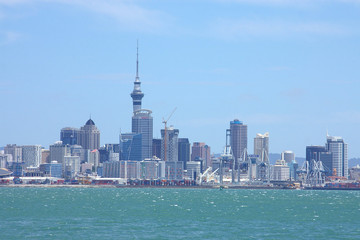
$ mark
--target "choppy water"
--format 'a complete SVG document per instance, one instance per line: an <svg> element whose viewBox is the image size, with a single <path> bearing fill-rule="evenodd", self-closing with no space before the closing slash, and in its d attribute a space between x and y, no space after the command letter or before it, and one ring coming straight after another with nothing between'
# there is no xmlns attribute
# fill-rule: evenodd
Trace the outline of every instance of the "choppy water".
<svg viewBox="0 0 360 240"><path fill-rule="evenodd" d="M269 190L193 189L147 189L69 188L0 188L0 239L185 239L360 239L360 191L313 191Z"/></svg>

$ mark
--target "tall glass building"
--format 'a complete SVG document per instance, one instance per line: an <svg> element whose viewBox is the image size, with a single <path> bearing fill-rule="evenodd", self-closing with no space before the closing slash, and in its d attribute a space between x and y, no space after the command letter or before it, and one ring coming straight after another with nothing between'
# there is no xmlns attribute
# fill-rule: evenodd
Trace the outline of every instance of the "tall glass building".
<svg viewBox="0 0 360 240"><path fill-rule="evenodd" d="M79 134L79 129L75 128L67 127L61 129L60 138L60 140L64 143L62 144L69 145L76 145L78 144L80 135Z"/></svg>
<svg viewBox="0 0 360 240"><path fill-rule="evenodd" d="M332 164L333 172L336 172L336 175L339 176L348 178L348 150L347 145L341 137L339 137L327 136L327 140L326 147L327 150L332 153Z"/></svg>
<svg viewBox="0 0 360 240"><path fill-rule="evenodd" d="M152 152L153 130L153 119L151 115L151 111L149 110L142 109L135 111L132 120L132 133L138 134L142 134L141 141L141 160L152 157Z"/></svg>
<svg viewBox="0 0 360 240"><path fill-rule="evenodd" d="M120 160L124 160L128 161L130 160L135 161L139 161L143 160L142 157L142 134L130 133L125 133L120 135Z"/></svg>

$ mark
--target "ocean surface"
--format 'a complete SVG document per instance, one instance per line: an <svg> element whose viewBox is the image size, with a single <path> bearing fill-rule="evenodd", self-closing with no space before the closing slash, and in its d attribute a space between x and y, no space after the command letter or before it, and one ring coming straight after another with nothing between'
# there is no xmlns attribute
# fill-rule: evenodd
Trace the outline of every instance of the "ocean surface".
<svg viewBox="0 0 360 240"><path fill-rule="evenodd" d="M123 188L23 188L1 187L0 192L0 239L360 239L360 191L268 190L220 189L209 189Z"/></svg>

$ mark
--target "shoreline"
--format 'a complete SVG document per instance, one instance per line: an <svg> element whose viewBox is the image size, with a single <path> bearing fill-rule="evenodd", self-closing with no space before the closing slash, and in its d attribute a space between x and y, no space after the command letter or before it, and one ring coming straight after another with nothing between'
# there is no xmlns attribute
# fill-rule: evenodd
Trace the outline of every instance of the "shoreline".
<svg viewBox="0 0 360 240"><path fill-rule="evenodd" d="M257 190L255 189L266 190L324 190L338 190L359 191L360 188L336 188L316 187L294 188L285 187L277 186L251 186L247 185L243 186L231 185L214 185L180 186L167 186L145 185L66 185L58 184L60 185L55 184L49 185L51 184L13 184L9 185L0 185L0 188L157 188L162 189L160 188L183 189L220 189L218 190L227 189L250 189Z"/></svg>

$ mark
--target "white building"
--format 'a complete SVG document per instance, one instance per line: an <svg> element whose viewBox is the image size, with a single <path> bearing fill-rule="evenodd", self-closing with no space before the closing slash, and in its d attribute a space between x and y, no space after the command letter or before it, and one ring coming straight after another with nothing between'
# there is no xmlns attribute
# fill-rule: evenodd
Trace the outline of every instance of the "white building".
<svg viewBox="0 0 360 240"><path fill-rule="evenodd" d="M268 162L269 160L269 155L268 157L269 149L269 133L267 132L264 134L260 134L258 133L254 139L254 155L258 155L261 162Z"/></svg>
<svg viewBox="0 0 360 240"><path fill-rule="evenodd" d="M64 173L64 177L71 177L71 178L75 176L76 174L80 172L80 157L78 156L65 156L64 158L63 167Z"/></svg>
<svg viewBox="0 0 360 240"><path fill-rule="evenodd" d="M295 155L293 151L285 150L287 151L283 151L281 154L281 160L285 160L285 162L289 164L290 163L294 162L295 160Z"/></svg>
<svg viewBox="0 0 360 240"><path fill-rule="evenodd" d="M277 160L275 165L273 166L272 167L272 180L279 181L285 181L289 180L290 176L290 169L287 165L285 161L286 160Z"/></svg>
<svg viewBox="0 0 360 240"><path fill-rule="evenodd" d="M199 161L190 161L186 162L186 170L187 168L186 176L192 180L196 180L197 177L200 176L201 170L201 162Z"/></svg>
<svg viewBox="0 0 360 240"><path fill-rule="evenodd" d="M22 146L22 159L25 165L25 167L39 167L41 162L41 146L39 145L29 145L27 146Z"/></svg>

